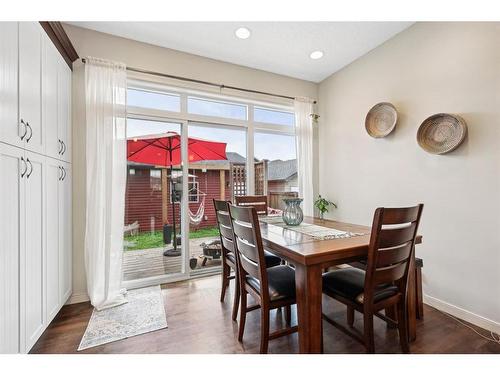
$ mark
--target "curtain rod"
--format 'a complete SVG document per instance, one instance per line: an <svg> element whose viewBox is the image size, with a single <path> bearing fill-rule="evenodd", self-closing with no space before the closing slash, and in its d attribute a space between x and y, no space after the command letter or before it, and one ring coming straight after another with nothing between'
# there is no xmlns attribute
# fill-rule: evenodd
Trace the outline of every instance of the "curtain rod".
<svg viewBox="0 0 500 375"><path fill-rule="evenodd" d="M261 91L243 88L228 85L220 84L208 81L193 79L185 77L167 74L153 71L130 67L125 67L129 71L157 76L189 82L191 82L216 87L220 89L228 89L240 91L250 93L259 94L276 97L292 100L296 100L294 97L277 94ZM86 59L82 57L81 61L86 64ZM313 104L316 104L316 101L313 101Z"/></svg>

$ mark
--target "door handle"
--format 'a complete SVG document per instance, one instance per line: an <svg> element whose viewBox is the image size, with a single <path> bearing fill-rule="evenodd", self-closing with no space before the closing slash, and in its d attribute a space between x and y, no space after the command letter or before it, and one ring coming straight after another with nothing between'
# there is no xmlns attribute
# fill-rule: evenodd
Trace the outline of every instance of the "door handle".
<svg viewBox="0 0 500 375"><path fill-rule="evenodd" d="M20 161L21 160L23 162L24 166L24 170L21 174L21 178L23 178L27 171L27 165L25 159L24 161L24 157L21 157Z"/></svg>
<svg viewBox="0 0 500 375"><path fill-rule="evenodd" d="M24 127L24 132L22 136L19 138L22 140L24 139L27 133L27 128L26 124L22 118L20 121L20 122Z"/></svg>
<svg viewBox="0 0 500 375"><path fill-rule="evenodd" d="M66 146L64 141L61 141L63 147L62 154L63 155L65 154L66 150Z"/></svg>
<svg viewBox="0 0 500 375"><path fill-rule="evenodd" d="M60 166L58 166L59 173L58 178L59 182L60 181L62 180L62 167Z"/></svg>
<svg viewBox="0 0 500 375"><path fill-rule="evenodd" d="M28 127L30 131L30 134L28 138L26 138L26 142L28 143L32 137L33 133L31 126L30 127L29 122L26 122L27 129Z"/></svg>
<svg viewBox="0 0 500 375"><path fill-rule="evenodd" d="M58 140L59 147L58 151L58 154L61 155L62 149L62 142L59 138Z"/></svg>
<svg viewBox="0 0 500 375"><path fill-rule="evenodd" d="M62 173L63 173L62 176L61 180L64 181L66 176L66 172L64 167L61 167Z"/></svg>
<svg viewBox="0 0 500 375"><path fill-rule="evenodd" d="M30 166L30 170L28 174L25 176L28 178L30 177L33 171L33 167L31 161L30 162L29 158L27 158L26 161Z"/></svg>

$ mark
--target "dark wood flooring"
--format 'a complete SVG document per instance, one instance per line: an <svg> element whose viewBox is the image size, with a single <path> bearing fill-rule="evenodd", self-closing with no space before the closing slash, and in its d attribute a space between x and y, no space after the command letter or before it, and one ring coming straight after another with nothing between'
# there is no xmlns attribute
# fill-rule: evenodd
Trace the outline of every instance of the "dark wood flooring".
<svg viewBox="0 0 500 375"><path fill-rule="evenodd" d="M96 347L77 353L259 353L259 326L260 316L258 310L248 314L243 344L237 341L237 324L231 321L231 294L226 295L226 303L219 303L220 283L220 276L212 276L163 286L168 328ZM449 317L429 306L425 306L425 319L418 322L417 332L418 338L411 346L411 353L500 353L500 345L487 341ZM30 353L75 353L92 312L92 308L88 302L63 307L60 312L32 349ZM365 353L363 348L359 343L324 322L324 353ZM397 330L387 328L385 323L375 317L375 344L377 353L400 353ZM298 353L297 334L270 341L269 353ZM345 307L324 297L324 311L345 324ZM282 327L284 319L280 312L273 312L271 319L271 330ZM362 316L356 313L355 327L362 329ZM292 324L296 324L294 311Z"/></svg>

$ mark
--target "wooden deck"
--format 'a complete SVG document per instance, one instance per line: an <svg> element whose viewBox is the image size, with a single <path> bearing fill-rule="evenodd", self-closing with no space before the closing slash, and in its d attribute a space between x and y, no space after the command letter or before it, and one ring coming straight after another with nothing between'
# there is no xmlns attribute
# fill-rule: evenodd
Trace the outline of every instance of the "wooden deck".
<svg viewBox="0 0 500 375"><path fill-rule="evenodd" d="M182 256L170 257L163 256L163 252L168 248L172 248L172 246L166 247L138 250L133 250L125 251L123 255L123 280L127 281L156 276L160 276L170 274L180 273L182 269ZM220 260L208 260L205 266L201 265L203 259L200 244L209 240L214 239L214 237L206 237L208 238L191 239L189 243L190 253L191 258L195 258L198 260L196 269L203 269L211 267L216 267L221 265Z"/></svg>

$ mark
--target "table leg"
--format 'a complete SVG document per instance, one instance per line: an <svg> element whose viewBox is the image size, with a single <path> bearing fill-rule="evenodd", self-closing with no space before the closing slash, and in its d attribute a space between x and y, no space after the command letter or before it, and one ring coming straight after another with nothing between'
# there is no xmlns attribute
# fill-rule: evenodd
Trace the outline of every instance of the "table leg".
<svg viewBox="0 0 500 375"><path fill-rule="evenodd" d="M303 266L305 265L296 265L295 273L298 322L299 345L300 353L322 353L322 269L319 265Z"/></svg>
<svg viewBox="0 0 500 375"><path fill-rule="evenodd" d="M408 338L410 342L415 341L416 339L416 314L417 316L416 307L415 279L415 258L414 251L411 258L409 267L407 301Z"/></svg>

